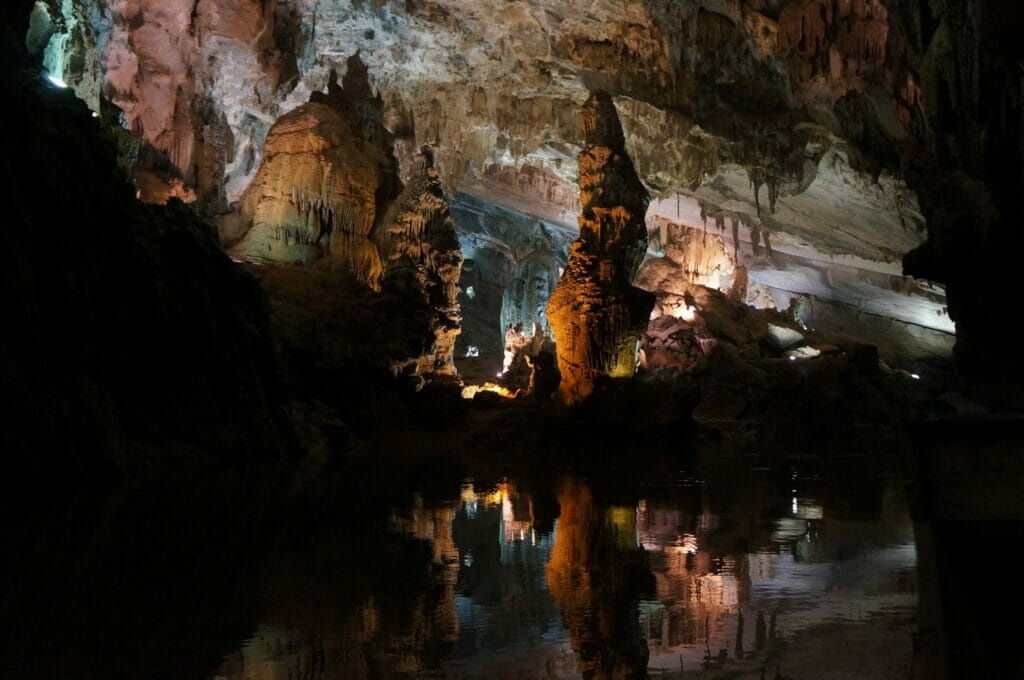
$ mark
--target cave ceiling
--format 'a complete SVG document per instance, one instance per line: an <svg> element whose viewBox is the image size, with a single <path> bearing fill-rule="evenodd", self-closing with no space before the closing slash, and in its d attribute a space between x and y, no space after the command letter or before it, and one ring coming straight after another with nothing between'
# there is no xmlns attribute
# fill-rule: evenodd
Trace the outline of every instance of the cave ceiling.
<svg viewBox="0 0 1024 680"><path fill-rule="evenodd" d="M444 190L494 201L554 224L575 227L579 206L576 159L583 145L576 116L589 91L602 88L613 96L637 172L653 199L649 215L709 228L749 253L743 262L781 291L834 297L831 269L863 270L864 301L904 292L901 257L926 239L926 228L916 197L900 177L898 146L923 126L918 78L908 69L910 46L920 47L920 18L899 3L874 0L340 0L47 0L37 3L30 37L45 54L44 63L97 111L109 100L120 123L167 157L175 173L209 215L225 211L243 194L261 165L264 138L275 121L326 87L332 70L344 73L347 59L357 51L385 103L385 123L396 138L433 146ZM904 320L945 331L952 330L938 287L927 287ZM773 252L799 260L801 270L814 272L812 286L776 274L780 264L756 257L752 234L770 233Z"/></svg>

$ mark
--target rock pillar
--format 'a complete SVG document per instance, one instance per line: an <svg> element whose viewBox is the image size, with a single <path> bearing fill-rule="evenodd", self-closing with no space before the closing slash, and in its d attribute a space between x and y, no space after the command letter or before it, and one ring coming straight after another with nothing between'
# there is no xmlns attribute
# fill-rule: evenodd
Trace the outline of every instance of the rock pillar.
<svg viewBox="0 0 1024 680"><path fill-rule="evenodd" d="M433 346L421 357L419 373L454 375L453 359L455 340L460 331L459 281L463 259L455 229L434 163L432 149L425 147L412 160L407 183L399 197L389 207L383 219L371 235L383 257L384 267L383 289L400 295L420 296L431 311L431 324L434 335Z"/></svg>
<svg viewBox="0 0 1024 680"><path fill-rule="evenodd" d="M547 305L547 316L555 337L558 363L562 378L559 395L564 403L578 402L592 393L596 376L629 377L634 373L638 340L646 328L654 302L652 295L631 285L647 250L645 217L649 196L639 179L625 148L623 133L611 96L599 91L591 94L579 116L586 144L579 158L579 179L582 213L579 219L580 237L572 246L568 264Z"/></svg>

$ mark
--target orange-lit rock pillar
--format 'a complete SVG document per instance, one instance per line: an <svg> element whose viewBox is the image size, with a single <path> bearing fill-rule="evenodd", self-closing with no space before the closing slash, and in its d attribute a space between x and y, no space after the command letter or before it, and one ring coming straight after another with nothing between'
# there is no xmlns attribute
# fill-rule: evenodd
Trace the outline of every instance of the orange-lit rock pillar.
<svg viewBox="0 0 1024 680"><path fill-rule="evenodd" d="M649 196L639 179L625 148L623 133L611 96L599 90L590 95L579 117L586 145L579 158L579 179L582 213L579 219L580 237L572 246L568 263L548 302L547 315L555 337L558 363L562 378L559 395L564 403L577 403L593 391L595 376L628 377L634 373L638 338L646 328L654 302L652 295L631 285L647 249L645 217Z"/></svg>

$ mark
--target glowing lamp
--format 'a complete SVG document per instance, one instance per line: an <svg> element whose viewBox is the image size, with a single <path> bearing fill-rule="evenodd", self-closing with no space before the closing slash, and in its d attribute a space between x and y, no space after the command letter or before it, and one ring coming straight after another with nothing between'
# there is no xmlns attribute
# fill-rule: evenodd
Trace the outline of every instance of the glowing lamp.
<svg viewBox="0 0 1024 680"><path fill-rule="evenodd" d="M63 80L51 74L47 73L46 77L49 82L55 86L62 89L69 87Z"/></svg>

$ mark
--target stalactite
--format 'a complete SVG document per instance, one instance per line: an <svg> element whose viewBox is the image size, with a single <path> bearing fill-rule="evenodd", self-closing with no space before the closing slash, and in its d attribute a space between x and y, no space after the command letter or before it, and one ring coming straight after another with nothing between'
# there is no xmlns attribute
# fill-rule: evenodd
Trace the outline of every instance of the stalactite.
<svg viewBox="0 0 1024 680"><path fill-rule="evenodd" d="M761 207L759 195L760 188L763 184L763 177L760 171L756 169L747 171L750 179L750 183L754 193L755 205L758 217L761 218Z"/></svg>
<svg viewBox="0 0 1024 680"><path fill-rule="evenodd" d="M779 18L780 45L783 49L796 51L804 61L805 80L817 74L816 57L828 55L830 63L838 58L839 62L829 64L830 73L833 78L859 75L862 68L881 65L885 60L885 51L888 38L888 12L880 0L797 0L784 7Z"/></svg>

